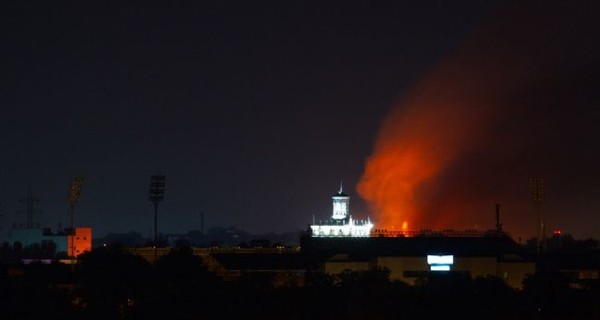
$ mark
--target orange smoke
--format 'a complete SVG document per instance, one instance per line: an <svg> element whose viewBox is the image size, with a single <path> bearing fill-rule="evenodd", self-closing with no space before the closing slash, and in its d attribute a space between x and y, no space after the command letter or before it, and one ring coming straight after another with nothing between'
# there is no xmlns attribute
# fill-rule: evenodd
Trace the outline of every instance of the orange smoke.
<svg viewBox="0 0 600 320"><path fill-rule="evenodd" d="M464 92L467 88L462 84L450 82L442 87L438 87L439 81L425 81L402 105L402 109L397 109L386 118L377 141L374 154L367 160L364 173L358 185L358 194L370 204L377 223L377 227L395 230L422 227L426 224L424 205L419 203L418 196L424 191L419 189L435 178L462 152L476 142L481 125L489 115L485 105L475 97L470 97Z"/></svg>
<svg viewBox="0 0 600 320"><path fill-rule="evenodd" d="M494 130L494 125L509 117L507 110L517 108L506 100L530 81L531 75L541 70L543 63L532 63L539 60L535 49L536 41L544 41L537 32L542 28L524 28L532 24L527 10L517 10L511 17L506 16L483 28L449 58L422 78L394 107L385 119L377 138L373 153L366 161L363 174L357 186L357 192L369 205L377 227L391 230L406 229L412 230L447 227L452 223L463 222L467 229L471 227L467 211L475 210L465 196L468 191L458 190L461 181L447 181L453 178L450 168L459 168L467 172L464 158L472 154L473 150L492 149L493 143L490 131ZM489 207L493 209L494 199L483 199L490 201ZM533 13L536 8L529 8Z"/></svg>

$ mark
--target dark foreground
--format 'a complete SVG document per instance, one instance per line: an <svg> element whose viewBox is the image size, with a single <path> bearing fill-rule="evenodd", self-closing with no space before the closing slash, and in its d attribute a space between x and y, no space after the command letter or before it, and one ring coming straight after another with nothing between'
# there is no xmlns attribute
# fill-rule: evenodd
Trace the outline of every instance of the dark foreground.
<svg viewBox="0 0 600 320"><path fill-rule="evenodd" d="M177 319L230 318L234 317L260 319L437 319L450 316L467 319L600 319L600 281L592 279L582 288L572 288L562 274L551 272L537 274L525 280L523 290L516 291L495 278L471 278L464 275L442 275L423 280L420 285L410 286L404 283L390 281L386 270L357 273L346 273L335 277L308 270L299 282L297 275L290 274L288 278L267 273L242 273L237 281L227 281L208 271L199 258L186 248L174 250L153 264L117 248L100 248L82 256L76 266L58 264L0 265L0 302L2 319Z"/></svg>

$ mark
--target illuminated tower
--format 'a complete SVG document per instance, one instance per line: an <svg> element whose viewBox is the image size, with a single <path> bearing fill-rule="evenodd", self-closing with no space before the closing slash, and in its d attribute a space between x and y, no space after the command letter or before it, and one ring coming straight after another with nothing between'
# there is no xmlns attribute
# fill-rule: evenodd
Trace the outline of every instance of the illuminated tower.
<svg viewBox="0 0 600 320"><path fill-rule="evenodd" d="M332 196L333 204L333 210L332 219L337 220L341 220L346 219L349 215L349 201L350 197L343 192L342 186L340 183L340 188L338 192Z"/></svg>
<svg viewBox="0 0 600 320"><path fill-rule="evenodd" d="M331 218L323 222L316 222L313 215L313 222L310 226L311 237L369 237L373 224L369 218L360 220L354 219L349 213L349 195L345 194L343 190L341 183L340 188L338 192L332 195L333 211Z"/></svg>

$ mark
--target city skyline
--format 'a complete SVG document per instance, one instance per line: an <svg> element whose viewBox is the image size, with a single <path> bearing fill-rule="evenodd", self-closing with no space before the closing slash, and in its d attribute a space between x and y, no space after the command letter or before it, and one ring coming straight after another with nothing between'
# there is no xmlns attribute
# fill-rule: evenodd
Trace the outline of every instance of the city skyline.
<svg viewBox="0 0 600 320"><path fill-rule="evenodd" d="M516 238L528 239L536 235L536 207L528 184L529 178L544 178L546 197L540 208L549 234L557 228L578 238L600 238L600 209L599 164L600 77L598 5L587 1L561 2L496 1L363 3L351 1L342 5L318 2L252 3L231 1L195 4L147 2L140 6L119 2L87 3L3 3L0 12L5 48L0 55L4 71L0 99L4 111L0 121L0 142L3 152L0 180L0 216L3 231L19 219L29 186L38 201L39 222L51 228L70 225L69 186L73 177L84 177L74 215L74 225L92 227L95 235L133 231L152 235L155 208L147 196L151 175L166 175L164 199L157 208L159 233L180 233L206 226L232 226L255 234L304 230L314 217L325 219L331 215L331 197L342 182L350 200L350 214L399 229L406 220L410 229L494 229L496 204L500 204L503 227Z"/></svg>

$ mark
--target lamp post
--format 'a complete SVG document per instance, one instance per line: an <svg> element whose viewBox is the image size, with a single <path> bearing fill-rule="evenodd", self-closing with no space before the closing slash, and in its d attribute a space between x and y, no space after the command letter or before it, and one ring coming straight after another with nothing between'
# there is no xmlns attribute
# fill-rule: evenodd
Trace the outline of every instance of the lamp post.
<svg viewBox="0 0 600 320"><path fill-rule="evenodd" d="M164 193L166 177L165 175L160 175L152 175L150 181L149 195L149 199L154 205L154 249L155 261L156 259L156 252L158 236L157 227L158 203L164 199Z"/></svg>
<svg viewBox="0 0 600 320"><path fill-rule="evenodd" d="M84 178L80 176L77 176L72 179L69 190L69 198L68 196L70 207L70 227L71 249L71 255L74 259L76 257L75 250L75 234L74 219L74 215L75 207L78 201L80 196L82 183Z"/></svg>

